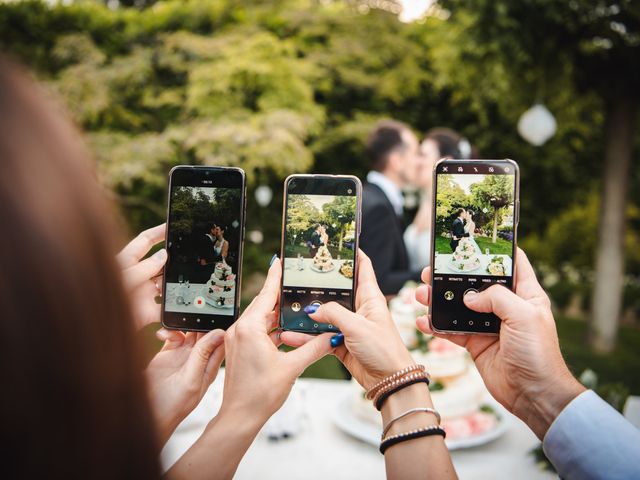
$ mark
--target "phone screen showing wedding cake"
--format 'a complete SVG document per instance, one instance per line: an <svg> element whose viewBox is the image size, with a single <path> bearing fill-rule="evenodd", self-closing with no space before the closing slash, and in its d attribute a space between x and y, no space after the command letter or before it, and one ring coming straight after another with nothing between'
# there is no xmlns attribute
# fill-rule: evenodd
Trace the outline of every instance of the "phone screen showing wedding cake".
<svg viewBox="0 0 640 480"><path fill-rule="evenodd" d="M431 319L433 327L438 330L478 333L498 333L501 323L495 315L473 312L464 305L463 298L468 291L481 291L496 283L510 289L513 285L514 260L518 219L518 168L514 161L500 160L495 161L477 160L462 161L452 160L439 163L436 167L435 186L434 231L432 247L432 304Z"/></svg>
<svg viewBox="0 0 640 480"><path fill-rule="evenodd" d="M168 260L165 269L163 324L167 327L188 330L209 330L217 328L226 328L237 318L243 233L244 189L244 175L240 170L208 167L179 167L172 172L170 181L167 241Z"/></svg>
<svg viewBox="0 0 640 480"><path fill-rule="evenodd" d="M316 333L337 330L336 326L314 322L304 311L306 306L334 301L353 311L354 305L354 280L356 269L356 254L358 247L360 182L353 177L319 176L301 176L290 177L285 186L285 197L282 253L284 261L280 315L282 329Z"/></svg>

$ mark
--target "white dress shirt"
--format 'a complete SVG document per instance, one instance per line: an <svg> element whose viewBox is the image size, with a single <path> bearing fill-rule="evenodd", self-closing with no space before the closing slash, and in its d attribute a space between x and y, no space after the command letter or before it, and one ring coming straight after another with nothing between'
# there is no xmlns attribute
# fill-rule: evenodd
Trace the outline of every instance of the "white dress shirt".
<svg viewBox="0 0 640 480"><path fill-rule="evenodd" d="M367 180L368 182L377 186L381 189L392 205L395 212L398 217L402 217L403 213L404 199L402 194L402 190L392 181L380 172L374 171L370 171L367 175Z"/></svg>
<svg viewBox="0 0 640 480"><path fill-rule="evenodd" d="M554 421L544 437L543 444L544 452L556 469L562 479L640 479L640 431L591 390L584 392L569 403Z"/></svg>

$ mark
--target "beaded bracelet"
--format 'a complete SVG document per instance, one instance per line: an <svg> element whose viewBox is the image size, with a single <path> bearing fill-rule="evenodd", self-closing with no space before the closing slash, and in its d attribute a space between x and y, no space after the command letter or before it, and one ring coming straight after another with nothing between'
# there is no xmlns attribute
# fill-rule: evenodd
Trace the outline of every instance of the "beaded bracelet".
<svg viewBox="0 0 640 480"><path fill-rule="evenodd" d="M388 397L397 392L409 386L419 383L424 383L428 386L430 382L428 377L424 376L419 377L410 378L394 387L379 394L374 401L374 404L377 410L380 411L384 403Z"/></svg>
<svg viewBox="0 0 640 480"><path fill-rule="evenodd" d="M388 384L401 377L409 373L416 371L425 371L424 365L414 364L398 371L391 375L383 379L368 389L365 395L366 399L370 400L374 398L377 392Z"/></svg>
<svg viewBox="0 0 640 480"><path fill-rule="evenodd" d="M384 455L387 449L396 444L413 439L436 435L439 435L446 439L446 433L442 427L438 426L430 426L413 430L385 438L380 444L379 451Z"/></svg>
<svg viewBox="0 0 640 480"><path fill-rule="evenodd" d="M429 379L429 376L424 372L419 371L406 374L405 376L401 377L386 385L376 393L372 400L374 405L377 405L378 400L381 396L397 387L417 378L425 378Z"/></svg>
<svg viewBox="0 0 640 480"><path fill-rule="evenodd" d="M437 425L440 426L441 422L441 417L440 413L436 410L432 408L426 407L419 407L417 408L413 408L406 411L390 420L388 424L384 428L381 436L381 440L384 440L385 435L386 435L393 424L401 419L413 414L418 413L428 413L432 414L436 417L437 421Z"/></svg>

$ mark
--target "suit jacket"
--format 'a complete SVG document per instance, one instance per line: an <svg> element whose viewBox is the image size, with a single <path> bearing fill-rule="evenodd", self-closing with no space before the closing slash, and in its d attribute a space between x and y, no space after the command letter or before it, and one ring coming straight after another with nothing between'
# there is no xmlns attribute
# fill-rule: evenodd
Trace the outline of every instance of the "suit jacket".
<svg viewBox="0 0 640 480"><path fill-rule="evenodd" d="M312 234L310 241L313 248L317 248L320 246L324 245L324 244L319 233L314 231Z"/></svg>
<svg viewBox="0 0 640 480"><path fill-rule="evenodd" d="M464 231L464 224L462 219L458 218L456 218L453 223L452 226L452 235L458 238L458 239L464 237L469 237L469 234Z"/></svg>
<svg viewBox="0 0 640 480"><path fill-rule="evenodd" d="M420 281L420 271L410 271L408 256L403 238L403 227L402 222L397 216L392 205L382 190L374 184L366 183L363 187L362 212L362 221L360 239L360 247L370 258L381 290L385 295L396 294L408 280Z"/></svg>

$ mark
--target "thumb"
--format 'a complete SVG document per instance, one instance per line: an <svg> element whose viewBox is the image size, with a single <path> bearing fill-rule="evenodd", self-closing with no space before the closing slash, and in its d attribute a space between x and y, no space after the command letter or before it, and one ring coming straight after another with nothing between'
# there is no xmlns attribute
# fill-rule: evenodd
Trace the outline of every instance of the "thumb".
<svg viewBox="0 0 640 480"><path fill-rule="evenodd" d="M185 366L187 377L195 381L199 381L207 368L210 358L216 349L224 343L224 338L225 332L219 328L208 333L195 343L190 353Z"/></svg>
<svg viewBox="0 0 640 480"><path fill-rule="evenodd" d="M296 376L298 376L310 365L330 353L333 349L330 343L330 338L336 334L330 333L324 333L309 341L296 349L285 354L287 359L291 362L296 372Z"/></svg>
<svg viewBox="0 0 640 480"><path fill-rule="evenodd" d="M336 302L329 302L320 306L315 313L309 314L310 318L321 323L331 324L335 326L343 333L348 336L354 335L357 330L363 323L363 318Z"/></svg>
<svg viewBox="0 0 640 480"><path fill-rule="evenodd" d="M494 285L479 293L474 292L470 292L465 295L463 299L465 305L470 309L476 312L483 313L493 313L499 317L503 322L509 322L523 316L524 311L527 311L531 307L527 302L505 287L498 285Z"/></svg>

